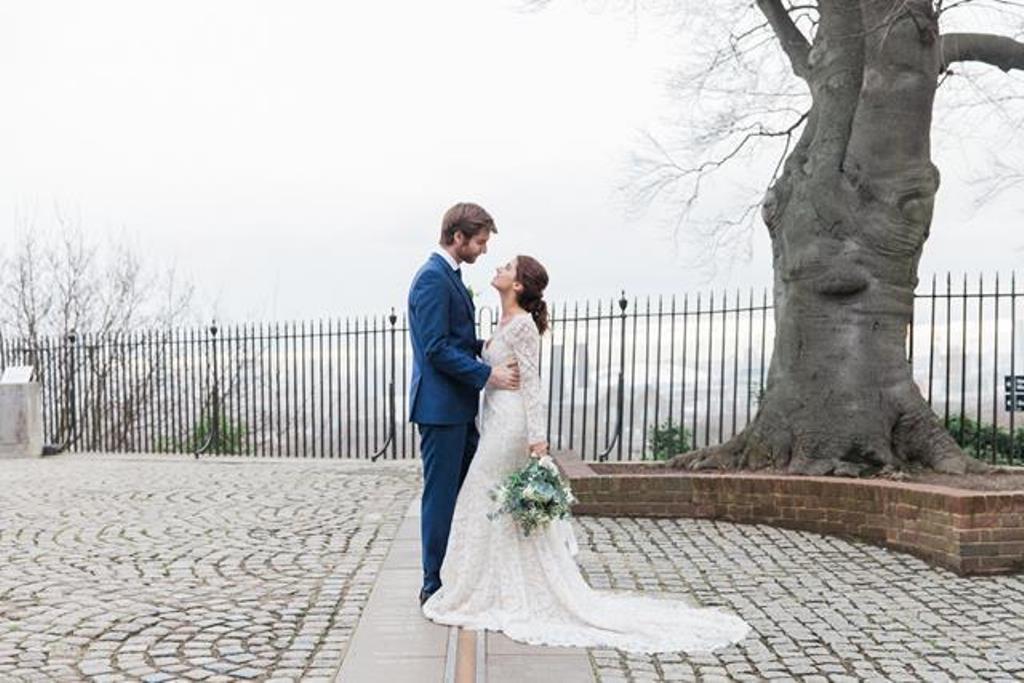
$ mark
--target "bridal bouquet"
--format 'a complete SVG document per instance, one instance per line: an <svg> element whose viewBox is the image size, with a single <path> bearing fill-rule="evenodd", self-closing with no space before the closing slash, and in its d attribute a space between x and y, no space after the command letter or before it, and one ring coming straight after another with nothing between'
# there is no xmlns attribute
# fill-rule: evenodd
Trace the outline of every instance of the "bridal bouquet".
<svg viewBox="0 0 1024 683"><path fill-rule="evenodd" d="M565 519L570 513L570 507L576 500L567 481L560 476L557 467L550 456L545 455L538 459L532 458L525 467L508 475L504 481L490 491L490 497L499 504L498 509L488 514L488 518L492 520L504 513L511 514L526 536L539 527L544 527L553 519Z"/></svg>

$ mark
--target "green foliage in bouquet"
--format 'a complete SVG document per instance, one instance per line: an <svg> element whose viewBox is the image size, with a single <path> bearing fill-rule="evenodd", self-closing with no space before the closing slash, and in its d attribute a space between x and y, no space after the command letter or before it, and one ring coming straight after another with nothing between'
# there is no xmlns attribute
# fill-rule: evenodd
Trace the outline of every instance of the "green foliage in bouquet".
<svg viewBox="0 0 1024 683"><path fill-rule="evenodd" d="M563 519L569 516L571 505L576 502L569 485L559 474L557 467L549 456L531 460L525 467L508 475L503 482L490 491L490 497L499 504L498 509L488 514L488 518L493 520L502 514L510 514L526 536L539 527L544 527L554 519Z"/></svg>

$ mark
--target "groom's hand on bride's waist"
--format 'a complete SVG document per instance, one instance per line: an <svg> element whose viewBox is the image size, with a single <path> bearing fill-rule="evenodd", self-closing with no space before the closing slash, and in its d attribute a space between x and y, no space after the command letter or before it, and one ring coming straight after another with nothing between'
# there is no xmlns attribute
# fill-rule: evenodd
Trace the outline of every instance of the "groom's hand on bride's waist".
<svg viewBox="0 0 1024 683"><path fill-rule="evenodd" d="M506 390L518 390L520 381L518 364L515 359L511 359L500 365L493 366L487 384L490 388Z"/></svg>

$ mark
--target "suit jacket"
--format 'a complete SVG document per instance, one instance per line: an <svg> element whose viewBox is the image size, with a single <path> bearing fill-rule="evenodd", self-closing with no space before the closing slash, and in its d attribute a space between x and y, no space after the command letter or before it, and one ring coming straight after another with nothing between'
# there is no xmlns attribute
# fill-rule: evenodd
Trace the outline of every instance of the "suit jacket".
<svg viewBox="0 0 1024 683"><path fill-rule="evenodd" d="M475 310L468 292L458 275L440 255L432 254L413 279L408 298L408 308L413 355L413 363L410 393L410 421L419 424L447 425L471 422L478 412L479 393L485 386L491 371L490 367L479 360L483 344L476 336Z"/></svg>

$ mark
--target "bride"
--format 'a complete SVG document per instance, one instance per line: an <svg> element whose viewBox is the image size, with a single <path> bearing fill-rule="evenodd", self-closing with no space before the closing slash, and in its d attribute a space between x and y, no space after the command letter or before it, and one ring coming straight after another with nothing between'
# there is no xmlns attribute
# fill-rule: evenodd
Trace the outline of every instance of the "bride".
<svg viewBox="0 0 1024 683"><path fill-rule="evenodd" d="M557 520L526 538L508 514L489 520L487 514L497 507L488 495L491 488L526 463L527 456L536 457L546 454L544 407L539 376L540 335L547 329L547 308L542 296L549 279L545 270L534 258L520 255L498 270L491 284L501 294L502 319L482 352L485 362L494 365L514 356L522 372L520 391L485 389L480 420L480 443L458 497L441 575L442 585L423 605L423 614L435 622L478 630L502 631L512 639L532 644L556 646L605 647L645 653L677 651L704 652L740 641L750 629L740 618L714 609L692 607L680 599L594 590L587 584L575 562L576 542L570 523Z"/></svg>

